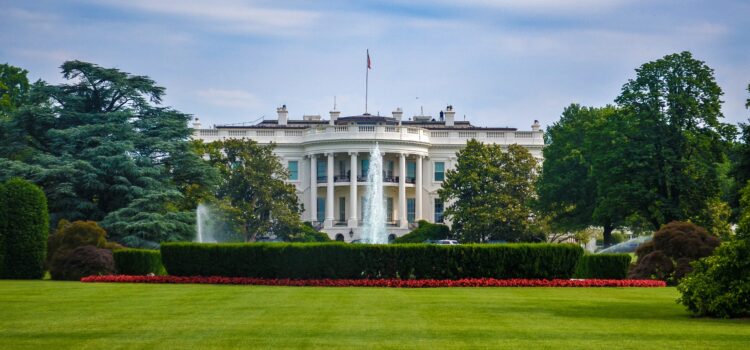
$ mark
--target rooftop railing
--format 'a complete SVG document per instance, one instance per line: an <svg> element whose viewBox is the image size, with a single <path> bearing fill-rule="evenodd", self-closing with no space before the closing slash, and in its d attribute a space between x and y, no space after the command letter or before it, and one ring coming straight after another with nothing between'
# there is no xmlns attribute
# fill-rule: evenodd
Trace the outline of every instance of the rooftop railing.
<svg viewBox="0 0 750 350"><path fill-rule="evenodd" d="M475 139L484 142L508 145L516 143L523 145L544 145L543 133L539 131L506 131L474 129L432 130L410 126L351 125L350 125L348 126L325 126L303 129L287 130L262 128L232 129L203 129L195 130L194 137L200 139L211 141L229 138L249 138L262 143L271 142L279 144L292 144L307 143L319 141L355 140L387 140L437 144L463 144L470 139Z"/></svg>

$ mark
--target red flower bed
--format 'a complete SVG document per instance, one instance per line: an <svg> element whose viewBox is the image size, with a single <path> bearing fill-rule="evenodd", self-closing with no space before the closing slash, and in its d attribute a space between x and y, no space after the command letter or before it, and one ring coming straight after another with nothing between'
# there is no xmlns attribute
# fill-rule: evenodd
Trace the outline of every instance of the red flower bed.
<svg viewBox="0 0 750 350"><path fill-rule="evenodd" d="M656 280L607 280L589 279L585 280L573 279L569 280L559 279L550 280L538 279L508 279L474 278L454 280L432 280L428 279L418 280L382 279L323 279L309 280L287 279L273 279L213 276L209 277L196 276L190 277L168 276L142 276L120 275L109 275L105 276L91 276L82 278L81 282L150 283L196 284L226 284L249 285L284 286L348 287L379 287L412 288L461 287L666 287L665 281Z"/></svg>

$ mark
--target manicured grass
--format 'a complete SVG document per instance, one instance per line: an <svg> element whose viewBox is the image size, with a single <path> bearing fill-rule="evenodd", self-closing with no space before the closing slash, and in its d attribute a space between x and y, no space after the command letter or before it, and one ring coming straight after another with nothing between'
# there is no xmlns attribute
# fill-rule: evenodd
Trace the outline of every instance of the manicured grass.
<svg viewBox="0 0 750 350"><path fill-rule="evenodd" d="M42 281L0 281L0 349L131 349L332 348L501 348L637 349L746 348L750 342L750 320L723 320L691 318L675 300L677 293L674 288L454 288L420 289L282 287L214 285L116 284Z"/></svg>

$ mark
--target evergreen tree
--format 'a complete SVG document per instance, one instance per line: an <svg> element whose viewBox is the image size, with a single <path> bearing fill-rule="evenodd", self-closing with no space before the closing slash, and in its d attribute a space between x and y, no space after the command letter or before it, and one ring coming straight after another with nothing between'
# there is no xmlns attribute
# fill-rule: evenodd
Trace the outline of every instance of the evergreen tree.
<svg viewBox="0 0 750 350"><path fill-rule="evenodd" d="M190 116L167 107L159 106L166 90L147 77L129 74L113 68L104 68L87 62L69 61L61 65L63 77L69 82L57 85L36 82L30 89L26 103L14 111L9 120L0 121L0 129L6 132L8 140L0 145L0 179L18 176L28 179L43 187L48 197L54 222L60 219L101 221L113 239L124 242L192 239L193 230L184 228L192 223L193 202L183 194L190 188L208 188L216 177L216 172L196 155L188 141L192 131L188 126Z"/></svg>

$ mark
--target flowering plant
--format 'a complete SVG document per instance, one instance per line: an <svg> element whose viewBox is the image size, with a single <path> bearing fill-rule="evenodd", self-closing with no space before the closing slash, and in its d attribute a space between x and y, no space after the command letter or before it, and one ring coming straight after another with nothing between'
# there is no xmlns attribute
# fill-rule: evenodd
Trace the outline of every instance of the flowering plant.
<svg viewBox="0 0 750 350"><path fill-rule="evenodd" d="M182 277L178 276L143 276L121 275L106 275L102 276L90 276L82 278L82 282L150 283L193 284L225 284L279 286L347 287L382 287L405 288L471 287L662 287L666 286L665 282L660 280L624 280L602 279L512 279L474 278L451 280L417 279L412 280L390 279L277 279L211 276L207 277L201 276Z"/></svg>

